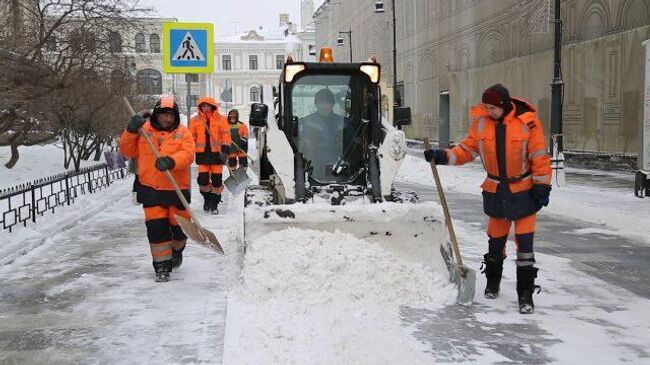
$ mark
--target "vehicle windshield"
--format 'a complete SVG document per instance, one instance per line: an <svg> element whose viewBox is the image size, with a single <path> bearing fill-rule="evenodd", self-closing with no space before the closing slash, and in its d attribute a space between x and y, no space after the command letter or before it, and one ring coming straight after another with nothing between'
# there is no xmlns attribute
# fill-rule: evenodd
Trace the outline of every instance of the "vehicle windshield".
<svg viewBox="0 0 650 365"><path fill-rule="evenodd" d="M301 78L294 84L292 92L292 116L298 120L298 148L310 165L311 169L310 179L322 184L329 183L342 183L350 181L359 171L363 166L361 157L362 153L361 143L357 137L362 135L358 129L359 121L353 121L352 113L353 97L354 93L351 84L354 78L349 75L310 75Z"/></svg>

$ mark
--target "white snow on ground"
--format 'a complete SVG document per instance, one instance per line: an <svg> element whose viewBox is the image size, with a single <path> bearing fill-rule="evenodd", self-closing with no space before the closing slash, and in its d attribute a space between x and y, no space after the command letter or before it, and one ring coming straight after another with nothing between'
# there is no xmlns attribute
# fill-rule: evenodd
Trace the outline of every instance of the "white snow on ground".
<svg viewBox="0 0 650 365"><path fill-rule="evenodd" d="M486 281L485 276L477 273L475 304L475 318L488 327L485 343L474 343L481 353L477 355L470 355L457 363L494 363L500 360L491 349L494 342L499 342L499 337L521 337L520 348L538 346L548 353L548 357L558 364L599 364L648 363L647 343L650 338L650 300L642 298L616 286L595 278L574 268L571 260L536 252L535 257L540 271L536 283L542 287L541 293L534 296L536 310L534 315L517 315L516 275L514 243L508 242L508 258L504 264L504 271L499 299L493 300L485 299L482 294ZM467 266L477 268L485 248L485 233L457 219L454 223ZM529 334L532 327L538 327L542 336L536 340L548 340L548 343L536 343ZM531 358L541 359L531 350ZM473 319L469 318L468 323L469 327ZM529 360L522 363L537 363ZM512 334L503 330L511 330Z"/></svg>
<svg viewBox="0 0 650 365"><path fill-rule="evenodd" d="M432 358L425 353L422 345L400 324L399 309L400 305L435 309L454 302L456 291L448 282L446 276L432 271L429 267L407 262L375 245L341 232L331 233L290 228L283 231L274 232L250 244L247 249L242 276L243 284L229 296L229 309L224 364L324 364L349 363L388 364L396 363L423 364L431 363Z"/></svg>
<svg viewBox="0 0 650 365"><path fill-rule="evenodd" d="M549 206L542 209L545 214L559 215L572 219L582 220L609 230L611 234L626 236L645 241L650 244L650 226L648 218L650 214L650 205L646 199L640 199L635 197L631 188L629 192L591 186L587 182L583 185L569 185L564 188L553 187L551 194ZM463 166L438 166L443 186L446 190L480 195L482 191L480 187L485 177L485 173L479 159L474 162ZM406 159L397 175L398 180L433 186L433 179L429 165L423 158L407 155Z"/></svg>
<svg viewBox="0 0 650 365"><path fill-rule="evenodd" d="M11 187L15 185L29 182L36 179L43 178L65 172L64 163L64 154L63 149L51 144L40 146L22 146L18 148L20 156L16 165L11 169L7 169L4 165L11 158L11 152L9 147L4 146L0 148L0 189ZM93 161L92 158L87 161L81 161L81 167L84 167L104 163L104 156L102 155L100 161Z"/></svg>
<svg viewBox="0 0 650 365"><path fill-rule="evenodd" d="M36 223L29 221L26 227L19 225L14 228L12 233L7 230L0 231L0 239L3 243L0 247L0 266L10 263L17 258L28 253L35 248L43 244L46 240L54 235L72 228L100 213L126 196L130 196L133 180L129 175L126 179L113 181L109 188L100 191L93 194L79 195L70 206L56 207L54 213L49 209L43 216L38 215Z"/></svg>

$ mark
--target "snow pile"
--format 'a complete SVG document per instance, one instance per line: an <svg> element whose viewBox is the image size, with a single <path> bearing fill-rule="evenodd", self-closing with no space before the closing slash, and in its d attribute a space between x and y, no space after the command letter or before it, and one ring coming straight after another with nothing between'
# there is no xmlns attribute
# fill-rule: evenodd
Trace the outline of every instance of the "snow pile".
<svg viewBox="0 0 650 365"><path fill-rule="evenodd" d="M266 364L401 363L417 364L432 362L423 347L400 321L400 307L404 306L435 309L454 302L456 291L445 275L434 272L430 267L405 261L376 245L342 232L331 233L291 228L274 232L255 241L247 247L241 285L229 298L224 364Z"/></svg>

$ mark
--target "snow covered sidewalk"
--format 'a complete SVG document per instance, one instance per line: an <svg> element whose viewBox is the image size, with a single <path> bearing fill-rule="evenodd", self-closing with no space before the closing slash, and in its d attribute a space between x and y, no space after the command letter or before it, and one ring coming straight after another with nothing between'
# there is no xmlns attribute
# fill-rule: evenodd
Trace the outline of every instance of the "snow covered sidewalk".
<svg viewBox="0 0 650 365"><path fill-rule="evenodd" d="M155 284L141 206L132 204L130 195L124 195L104 211L72 229L46 238L43 244L18 258L11 264L0 267L0 363L33 364L152 364L221 363L226 307L226 280L233 277L227 271L235 255L221 257L202 247L190 244L185 251L185 259L181 268L173 272L171 282L162 284ZM232 222L223 216L202 216L207 227L215 230L227 250L238 247L232 241ZM110 194L102 192L96 195L96 199L112 199ZM228 198L221 208L226 212L231 202Z"/></svg>

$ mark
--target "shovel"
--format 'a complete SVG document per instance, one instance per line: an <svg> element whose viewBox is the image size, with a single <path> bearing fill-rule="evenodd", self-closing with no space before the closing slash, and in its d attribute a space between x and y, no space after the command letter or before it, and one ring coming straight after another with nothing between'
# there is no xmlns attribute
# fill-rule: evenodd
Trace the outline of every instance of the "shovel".
<svg viewBox="0 0 650 365"><path fill-rule="evenodd" d="M202 227L195 215L190 208L188 203L177 184L173 176L169 170L165 170L165 174L183 205L186 211L188 211L190 217L189 220L176 214L175 217L183 231L194 241L210 249L222 254L225 254L216 236L210 231ZM152 142L149 133L140 127L139 133L146 141L156 159L160 157L159 152ZM126 97L123 97L123 102L130 116L134 116L136 114Z"/></svg>
<svg viewBox="0 0 650 365"><path fill-rule="evenodd" d="M250 183L251 179L247 174L243 167L239 167L231 172L229 177L224 180L224 184L229 191L234 195L238 195L241 191L244 188ZM238 144L233 141L233 145L240 151L244 152L242 148ZM246 153L246 158L250 159L252 165L253 161Z"/></svg>
<svg viewBox="0 0 650 365"><path fill-rule="evenodd" d="M435 162L432 160L430 164L445 217L446 225L448 229L453 250L453 255L456 262L452 262L451 258L446 250L441 245L441 252L444 259L450 272L450 281L458 286L458 290L457 303L464 306L471 306L475 294L476 272L463 265L462 258L460 253L459 246L455 233L451 217L442 186ZM426 150L431 149L429 141L425 137L424 144Z"/></svg>

